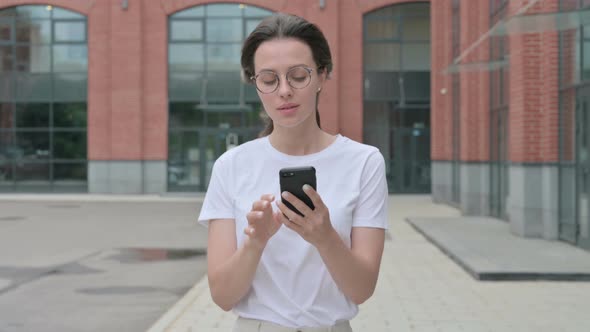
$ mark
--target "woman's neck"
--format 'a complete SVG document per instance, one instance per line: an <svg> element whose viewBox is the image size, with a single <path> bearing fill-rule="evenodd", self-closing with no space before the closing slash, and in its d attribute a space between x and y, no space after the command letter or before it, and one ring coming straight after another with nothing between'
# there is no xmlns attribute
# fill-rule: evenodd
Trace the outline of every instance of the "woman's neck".
<svg viewBox="0 0 590 332"><path fill-rule="evenodd" d="M304 128L287 128L275 127L269 137L269 141L274 148L283 153L296 156L307 155L319 152L326 148L334 141L336 137L325 132L316 126Z"/></svg>

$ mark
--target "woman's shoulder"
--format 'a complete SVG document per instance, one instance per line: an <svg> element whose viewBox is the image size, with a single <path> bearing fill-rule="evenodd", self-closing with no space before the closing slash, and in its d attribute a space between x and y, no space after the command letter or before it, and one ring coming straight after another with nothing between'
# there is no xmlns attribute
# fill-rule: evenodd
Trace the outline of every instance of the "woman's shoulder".
<svg viewBox="0 0 590 332"><path fill-rule="evenodd" d="M258 154L262 153L263 149L264 141L267 137L256 138L256 139L245 142L237 146L231 148L224 152L217 160L221 162L228 162L234 160L238 158L245 158L254 157Z"/></svg>
<svg viewBox="0 0 590 332"><path fill-rule="evenodd" d="M352 139L345 136L341 136L343 143L342 145L347 153L354 153L354 154L367 156L377 154L381 154L380 150L377 147L356 141Z"/></svg>

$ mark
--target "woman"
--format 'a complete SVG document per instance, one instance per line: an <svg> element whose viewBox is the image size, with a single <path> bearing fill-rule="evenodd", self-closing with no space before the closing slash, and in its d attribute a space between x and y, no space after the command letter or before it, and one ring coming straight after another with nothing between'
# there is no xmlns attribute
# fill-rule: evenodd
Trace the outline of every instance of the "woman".
<svg viewBox="0 0 590 332"><path fill-rule="evenodd" d="M212 299L224 310L232 309L239 316L233 331L305 331L307 327L315 331L351 331L349 322L358 312L358 306L373 294L377 280L384 243L384 231L387 227L387 189L384 160L378 149L358 143L340 135L331 135L321 129L317 107L319 95L332 69L331 53L326 39L316 26L297 16L277 14L261 22L243 44L241 62L244 76L255 86L269 120L264 136L227 151L216 162L198 221L208 226L208 277ZM317 176L317 192L309 186L304 186L304 190L314 204L313 210L289 193L280 193L279 171L282 167L314 166ZM301 212L301 216L292 211L281 202L281 196Z"/></svg>

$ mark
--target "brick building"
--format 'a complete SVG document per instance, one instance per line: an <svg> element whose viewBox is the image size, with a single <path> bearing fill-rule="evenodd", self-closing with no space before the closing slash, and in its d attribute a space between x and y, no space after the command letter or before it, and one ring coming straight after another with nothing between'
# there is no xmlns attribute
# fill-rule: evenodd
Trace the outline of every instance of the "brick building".
<svg viewBox="0 0 590 332"><path fill-rule="evenodd" d="M432 193L435 201L459 206L466 215L492 215L510 222L514 234L564 240L589 249L590 243L589 191L590 89L585 87L590 71L590 40L584 19L589 0L444 0L430 1L362 0L252 0L240 2L193 0L0 0L0 192L25 192L155 193L205 190L214 159L230 147L256 137L261 128L261 107L253 87L240 81L239 54L242 41L263 17L277 11L297 14L319 25L330 42L336 70L322 93L319 107L324 129L379 147L386 158L390 191L397 193Z"/></svg>

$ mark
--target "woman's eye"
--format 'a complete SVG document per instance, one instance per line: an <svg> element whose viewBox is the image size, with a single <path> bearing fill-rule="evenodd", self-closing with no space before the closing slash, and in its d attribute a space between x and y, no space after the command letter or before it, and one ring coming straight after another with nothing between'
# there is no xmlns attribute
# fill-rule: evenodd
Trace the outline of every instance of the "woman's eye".
<svg viewBox="0 0 590 332"><path fill-rule="evenodd" d="M291 79L296 81L298 82L302 82L306 80L306 77L304 76L294 76L292 77L291 78Z"/></svg>
<svg viewBox="0 0 590 332"><path fill-rule="evenodd" d="M263 78L262 82L263 84L268 85L274 85L276 83L276 79L268 79L264 80Z"/></svg>

